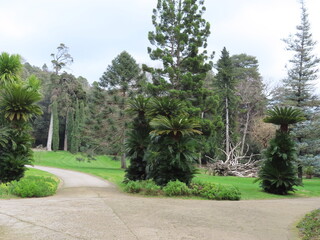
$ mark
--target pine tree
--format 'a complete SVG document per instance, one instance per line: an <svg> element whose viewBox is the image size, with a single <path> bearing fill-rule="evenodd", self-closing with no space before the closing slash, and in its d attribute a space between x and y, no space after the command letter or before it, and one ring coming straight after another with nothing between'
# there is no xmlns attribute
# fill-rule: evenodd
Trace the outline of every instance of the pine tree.
<svg viewBox="0 0 320 240"><path fill-rule="evenodd" d="M124 51L118 55L107 68L100 80L99 85L104 88L107 88L107 92L108 96L107 99L109 107L106 109L108 117L106 120L109 122L108 127L108 136L105 137L109 139L109 152L113 155L121 154L121 168L126 168L126 158L124 146L128 120L128 114L126 113L128 97L133 96L138 92L140 92L141 83L144 79L144 77L139 66L131 55L125 51Z"/></svg>
<svg viewBox="0 0 320 240"><path fill-rule="evenodd" d="M230 152L230 148L232 144L236 144L237 138L236 122L237 110L238 99L236 96L236 92L235 88L237 83L234 74L234 70L231 59L228 52L225 47L224 47L221 53L221 56L217 63L217 72L215 83L215 88L218 93L220 97L220 110L222 114L225 130L221 132L220 136L221 138L221 145L224 146L226 156L228 156Z"/></svg>
<svg viewBox="0 0 320 240"><path fill-rule="evenodd" d="M166 94L169 92L173 95L181 99L191 99L194 101L193 105L200 105L197 102L198 96L207 72L212 68L211 62L207 63L208 58L206 49L207 45L207 39L210 34L210 25L202 16L206 10L203 0L158 0L157 8L153 10L152 22L155 27L154 31L149 32L149 40L155 49L148 48L149 55L152 60L158 60L162 62L164 68L150 68L144 65L144 70L150 72L152 75L153 84L149 85L148 92L155 96Z"/></svg>
<svg viewBox="0 0 320 240"><path fill-rule="evenodd" d="M52 150L55 151L59 150L59 119L58 114L57 103L55 100L52 105L52 109L53 123L53 129L52 146Z"/></svg>
<svg viewBox="0 0 320 240"><path fill-rule="evenodd" d="M301 0L301 23L296 27L297 31L295 35L284 40L287 45L287 50L295 53L289 63L287 77L284 81L285 92L283 98L283 104L295 107L302 110L307 120L294 126L293 132L298 143L299 167L299 177L302 182L302 165L318 165L320 157L315 155L319 155L318 146L314 143L320 136L310 139L311 135L308 133L316 131L316 129L310 129L311 126L315 126L313 123L313 116L319 103L313 95L313 85L318 76L318 65L320 61L313 53L316 42L312 40L312 35L310 32L310 24L308 18L308 14L303 0Z"/></svg>

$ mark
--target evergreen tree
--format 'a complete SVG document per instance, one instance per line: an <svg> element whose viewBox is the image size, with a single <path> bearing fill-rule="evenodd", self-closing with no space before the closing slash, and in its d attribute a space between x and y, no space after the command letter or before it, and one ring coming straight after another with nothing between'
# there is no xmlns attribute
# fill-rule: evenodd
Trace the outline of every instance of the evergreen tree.
<svg viewBox="0 0 320 240"><path fill-rule="evenodd" d="M320 61L313 53L316 42L312 40L312 35L310 32L310 25L307 12L304 1L301 0L301 23L296 27L297 31L295 35L291 36L287 39L285 41L287 45L287 50L295 53L289 63L287 77L284 81L284 89L283 104L295 107L303 111L307 121L294 125L293 132L298 143L298 152L299 158L298 167L300 180L302 181L302 166L311 164L315 166L319 164L320 159L317 142L320 136L318 136L311 138L310 132L316 132L316 129L310 129L310 127L317 126L313 122L313 115L315 115L316 108L319 104L319 102L313 95L313 85L318 76L318 65Z"/></svg>
<svg viewBox="0 0 320 240"><path fill-rule="evenodd" d="M230 57L228 52L225 47L224 47L221 53L221 56L217 63L217 68L216 66L218 72L216 76L215 83L215 88L220 97L220 110L222 114L225 130L219 134L221 138L221 146L224 146L225 152L227 156L229 155L231 146L237 143L237 114L238 99L236 95L236 89L235 89L237 82L234 76L234 68Z"/></svg>
<svg viewBox="0 0 320 240"><path fill-rule="evenodd" d="M141 74L141 70L139 66L136 62L134 58L127 52L123 50L113 61L112 59L112 64L108 66L106 71L105 71L100 79L99 83L101 87L106 88L110 90L114 89L118 89L121 93L124 98L129 92L129 94L138 88L143 80L143 75Z"/></svg>
<svg viewBox="0 0 320 240"><path fill-rule="evenodd" d="M59 150L59 142L60 138L59 137L59 119L58 115L57 102L55 102L57 101L53 102L52 106L53 124L53 131L52 146L52 150L55 151Z"/></svg>
<svg viewBox="0 0 320 240"><path fill-rule="evenodd" d="M132 56L124 51L113 60L111 65L108 66L106 71L100 79L99 85L104 88L108 88L107 95L108 108L104 111L108 111L108 116L107 120L109 124L108 129L109 146L109 151L114 155L121 154L121 167L126 168L126 158L124 145L128 121L128 114L126 113L128 97L140 92L141 86L141 82L143 81L144 77L138 65Z"/></svg>
<svg viewBox="0 0 320 240"><path fill-rule="evenodd" d="M200 105L197 101L207 72L212 68L211 63L207 63L208 58L206 49L207 45L207 39L210 34L210 24L201 16L205 13L204 0L158 0L157 7L153 11L152 22L155 27L155 31L150 31L148 37L150 42L155 48L148 48L149 55L152 60L158 60L162 62L163 68L151 68L144 65L144 70L150 72L152 75L153 84L149 85L148 89L151 94L156 96L170 93L178 98L192 100L194 106Z"/></svg>

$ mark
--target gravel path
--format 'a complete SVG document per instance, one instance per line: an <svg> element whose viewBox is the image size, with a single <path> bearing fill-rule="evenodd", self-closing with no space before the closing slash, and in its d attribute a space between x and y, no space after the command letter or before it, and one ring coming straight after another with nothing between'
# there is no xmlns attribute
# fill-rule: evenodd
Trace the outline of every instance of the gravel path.
<svg viewBox="0 0 320 240"><path fill-rule="evenodd" d="M150 240L189 240L193 239L202 240L275 240L297 239L294 229L294 224L307 212L320 207L320 198L305 198L282 200L236 201L238 202L222 201L189 200L162 198L145 198L119 193L115 186L101 179L85 174L67 170L43 167L35 167L55 174L63 180L63 184L57 195L52 197L32 199L0 200L0 240L41 240L60 239L71 240L75 239L102 240L129 240L133 239Z"/></svg>

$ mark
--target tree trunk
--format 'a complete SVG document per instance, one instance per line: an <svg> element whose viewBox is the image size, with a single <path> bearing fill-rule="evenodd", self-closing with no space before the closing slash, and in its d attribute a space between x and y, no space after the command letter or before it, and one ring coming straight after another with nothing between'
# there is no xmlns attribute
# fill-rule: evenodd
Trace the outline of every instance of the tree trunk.
<svg viewBox="0 0 320 240"><path fill-rule="evenodd" d="M64 146L63 150L66 151L68 151L68 125L67 127L68 119L68 113L66 116L66 124L64 138Z"/></svg>
<svg viewBox="0 0 320 240"><path fill-rule="evenodd" d="M51 110L51 114L49 128L47 142L47 151L52 151L52 145L53 129L53 113Z"/></svg>
<svg viewBox="0 0 320 240"><path fill-rule="evenodd" d="M226 155L229 156L230 150L230 143L229 128L229 110L228 103L228 99L227 96L225 100L226 108Z"/></svg>
<svg viewBox="0 0 320 240"><path fill-rule="evenodd" d="M121 167L122 169L126 169L127 168L126 163L126 155L124 152L121 157Z"/></svg>
<svg viewBox="0 0 320 240"><path fill-rule="evenodd" d="M250 118L250 108L247 112L246 117L245 127L244 128L242 141L241 146L241 155L243 155L244 149L246 138L247 133L248 129L249 122Z"/></svg>

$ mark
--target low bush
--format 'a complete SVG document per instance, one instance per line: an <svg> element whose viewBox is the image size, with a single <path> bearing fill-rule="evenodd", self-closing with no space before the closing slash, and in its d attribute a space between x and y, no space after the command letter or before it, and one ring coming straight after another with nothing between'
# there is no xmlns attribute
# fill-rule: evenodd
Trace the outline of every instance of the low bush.
<svg viewBox="0 0 320 240"><path fill-rule="evenodd" d="M0 183L0 197L6 197L12 195L12 188L10 183L6 184L2 183L1 185Z"/></svg>
<svg viewBox="0 0 320 240"><path fill-rule="evenodd" d="M320 209L317 209L308 214L301 220L297 226L297 228L299 228L301 236L302 236L302 240L320 240Z"/></svg>
<svg viewBox="0 0 320 240"><path fill-rule="evenodd" d="M23 177L20 181L16 181L12 182L12 192L13 194L23 198L28 197L42 197L54 195L56 191L59 183L57 181L50 177L32 176L28 176L24 178Z"/></svg>
<svg viewBox="0 0 320 240"><path fill-rule="evenodd" d="M237 187L230 186L226 186L207 182L197 181L192 182L189 187L184 183L177 180L168 182L166 186L162 188L155 183L154 181L150 180L145 180L143 181L130 181L126 182L124 187L124 191L130 193L140 193L146 195L159 195L163 194L167 196L200 196L200 197L212 200L240 200L241 194Z"/></svg>
<svg viewBox="0 0 320 240"><path fill-rule="evenodd" d="M172 181L168 182L166 186L163 189L164 194L168 196L178 196L189 195L192 193L191 191L185 183L181 182L178 180L174 181Z"/></svg>
<svg viewBox="0 0 320 240"><path fill-rule="evenodd" d="M141 193L147 195L159 195L161 192L161 187L155 184L155 182L151 180L146 180L142 181L130 181L126 182L124 187L124 191L130 193Z"/></svg>
<svg viewBox="0 0 320 240"><path fill-rule="evenodd" d="M144 181L144 183L142 191L147 195L159 195L161 191L161 187L157 185L156 184L154 181L148 180L146 181Z"/></svg>
<svg viewBox="0 0 320 240"><path fill-rule="evenodd" d="M190 185L191 190L193 195L199 196L212 200L240 200L241 196L241 194L238 188L231 186L226 186L218 184L197 181L193 181Z"/></svg>
<svg viewBox="0 0 320 240"><path fill-rule="evenodd" d="M125 192L132 193L139 193L141 191L142 187L140 182L138 181L127 181L129 182L125 183L124 190Z"/></svg>

